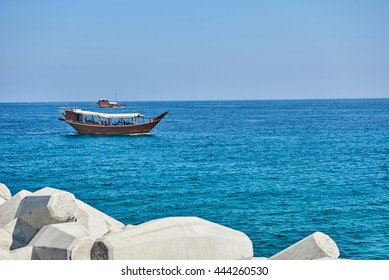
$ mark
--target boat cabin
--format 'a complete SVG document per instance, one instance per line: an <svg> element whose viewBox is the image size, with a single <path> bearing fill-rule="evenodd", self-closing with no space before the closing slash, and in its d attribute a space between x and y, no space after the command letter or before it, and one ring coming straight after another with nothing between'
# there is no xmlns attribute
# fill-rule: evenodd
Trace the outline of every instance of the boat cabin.
<svg viewBox="0 0 389 280"><path fill-rule="evenodd" d="M72 110L66 110L64 115L65 119L72 122L85 123L97 125L109 125L107 126L116 125L129 125L140 124L145 122L145 116L138 113L133 113L111 114L97 112L85 111L78 109L74 109Z"/></svg>

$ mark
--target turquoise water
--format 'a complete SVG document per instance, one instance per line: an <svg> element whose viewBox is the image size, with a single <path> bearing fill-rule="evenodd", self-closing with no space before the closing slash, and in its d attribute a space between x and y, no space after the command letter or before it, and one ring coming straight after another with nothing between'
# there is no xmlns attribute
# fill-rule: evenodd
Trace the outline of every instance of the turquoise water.
<svg viewBox="0 0 389 280"><path fill-rule="evenodd" d="M48 186L73 192L76 197L127 224L136 224L167 216L197 216L244 232L253 240L255 255L268 257L316 231L321 231L331 236L339 246L342 258L365 259L389 259L389 99L363 99L359 100L221 101L155 102L128 102L130 107L114 111L138 111L150 117L169 111L165 119L147 136L80 136L69 126L57 120L58 110L64 103L0 103L0 140L1 146L0 181L6 184L14 194L23 189L32 191ZM71 104L86 110L101 110L94 102Z"/></svg>

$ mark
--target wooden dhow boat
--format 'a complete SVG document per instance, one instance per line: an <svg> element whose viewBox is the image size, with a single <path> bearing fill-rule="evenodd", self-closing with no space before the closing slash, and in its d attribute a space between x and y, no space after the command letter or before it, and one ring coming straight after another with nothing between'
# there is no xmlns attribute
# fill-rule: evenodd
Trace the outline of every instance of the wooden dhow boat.
<svg viewBox="0 0 389 280"><path fill-rule="evenodd" d="M154 118L146 119L145 116L138 113L128 113L110 114L98 112L86 111L79 109L66 108L59 111L64 116L58 119L70 125L80 134L110 135L120 135L143 134L149 134L152 129L163 119L168 112L166 112Z"/></svg>
<svg viewBox="0 0 389 280"><path fill-rule="evenodd" d="M104 98L102 99L101 99L96 103L102 108L122 108L126 106L126 104L121 104L116 102L118 101L109 101L108 99Z"/></svg>

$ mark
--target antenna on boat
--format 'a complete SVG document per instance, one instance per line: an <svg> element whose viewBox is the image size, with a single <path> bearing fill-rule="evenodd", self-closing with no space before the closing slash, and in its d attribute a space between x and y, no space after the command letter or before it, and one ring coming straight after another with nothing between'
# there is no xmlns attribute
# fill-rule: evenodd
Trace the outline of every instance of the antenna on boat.
<svg viewBox="0 0 389 280"><path fill-rule="evenodd" d="M69 109L71 109L67 103L66 102L66 107Z"/></svg>

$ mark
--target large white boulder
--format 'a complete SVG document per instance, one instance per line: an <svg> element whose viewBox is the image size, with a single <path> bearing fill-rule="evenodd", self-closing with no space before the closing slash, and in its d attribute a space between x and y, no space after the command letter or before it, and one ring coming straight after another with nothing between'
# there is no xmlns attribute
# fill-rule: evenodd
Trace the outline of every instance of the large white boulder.
<svg viewBox="0 0 389 280"><path fill-rule="evenodd" d="M81 224L74 222L70 222L68 223L45 225L31 241L28 245L33 247L37 258L43 260L86 260L90 259L90 251L94 243L95 239L90 236L88 231Z"/></svg>
<svg viewBox="0 0 389 280"><path fill-rule="evenodd" d="M95 214L85 213L76 218L76 222L79 223L87 229L92 237L97 238L101 237L108 232L109 232L108 226L103 216L99 214Z"/></svg>
<svg viewBox="0 0 389 280"><path fill-rule="evenodd" d="M5 198L3 199L7 200L11 198L11 193L7 186L5 184L1 183L0 184L0 197Z"/></svg>
<svg viewBox="0 0 389 280"><path fill-rule="evenodd" d="M319 232L315 232L315 233L307 237L287 248L278 253L269 259L276 260L310 260L326 258L338 258L340 254L337 246L335 242L327 235L323 233Z"/></svg>
<svg viewBox="0 0 389 280"><path fill-rule="evenodd" d="M19 207L20 203L26 196L31 194L31 192L24 190L22 190L15 195L9 199L4 203L0 205L0 228L7 224L13 220L15 219L17 211Z"/></svg>
<svg viewBox="0 0 389 280"><path fill-rule="evenodd" d="M77 211L75 215L77 218L82 216L86 214L100 215L105 221L109 230L110 231L116 229L121 229L125 227L125 225L119 221L98 210L78 199L76 199L77 209Z"/></svg>
<svg viewBox="0 0 389 280"><path fill-rule="evenodd" d="M4 229L0 228L0 250L10 250L12 245L12 235Z"/></svg>
<svg viewBox="0 0 389 280"><path fill-rule="evenodd" d="M8 232L12 237L12 244L10 249L12 250L26 246L33 236L37 233L36 228L32 227L28 224L18 218L16 218L2 228L4 230Z"/></svg>
<svg viewBox="0 0 389 280"><path fill-rule="evenodd" d="M38 259L38 258L34 252L33 247L31 246L27 246L25 247L21 247L21 248L10 251L10 253L13 259L16 260L29 260Z"/></svg>
<svg viewBox="0 0 389 280"><path fill-rule="evenodd" d="M18 210L16 216L30 225L35 227L39 230L43 225L73 221L75 217L76 208L76 204L74 195L68 192L58 190L50 188L45 188L25 197L21 202Z"/></svg>
<svg viewBox="0 0 389 280"><path fill-rule="evenodd" d="M24 241L29 242L40 229L45 225L60 223L64 223L74 221L76 209L77 208L74 195L70 193L51 188L44 188L25 197L21 202L16 215L18 219L32 228L35 229L35 233Z"/></svg>
<svg viewBox="0 0 389 280"><path fill-rule="evenodd" d="M11 260L13 259L9 251L4 250L0 250L0 260Z"/></svg>
<svg viewBox="0 0 389 280"><path fill-rule="evenodd" d="M115 260L134 259L143 260L150 259L161 260L174 259L178 260L221 259L251 259L253 256L253 249L251 240L243 233L196 217L169 217L155 220L136 226L127 228L115 233L111 233L97 240L92 248L91 255L91 259L106 259Z"/></svg>

